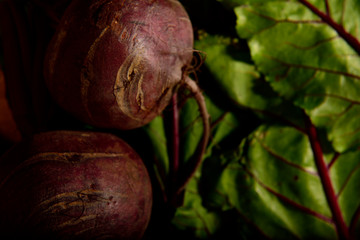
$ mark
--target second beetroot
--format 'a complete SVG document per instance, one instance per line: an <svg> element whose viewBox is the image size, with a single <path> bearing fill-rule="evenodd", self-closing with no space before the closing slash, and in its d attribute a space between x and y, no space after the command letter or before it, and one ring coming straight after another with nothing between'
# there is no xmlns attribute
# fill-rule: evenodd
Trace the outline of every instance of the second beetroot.
<svg viewBox="0 0 360 240"><path fill-rule="evenodd" d="M39 239L140 239L144 233L150 218L152 203L152 189L150 179L146 169L140 158L134 150L122 140L110 134L87 132L57 131L37 134L30 140L18 145L0 159L0 230L4 239L25 239L33 237Z"/></svg>

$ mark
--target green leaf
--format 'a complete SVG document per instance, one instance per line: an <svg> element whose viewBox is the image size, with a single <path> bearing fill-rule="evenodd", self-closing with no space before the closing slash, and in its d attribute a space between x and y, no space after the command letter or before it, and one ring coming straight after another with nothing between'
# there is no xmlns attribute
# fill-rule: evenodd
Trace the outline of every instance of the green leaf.
<svg viewBox="0 0 360 240"><path fill-rule="evenodd" d="M180 139L181 153L182 153L181 160L183 164L188 161L194 153L199 142L202 136L203 130L202 120L201 120L199 111L198 106L195 99L189 98L181 109L180 112L180 117L179 121L180 127Z"/></svg>
<svg viewBox="0 0 360 240"><path fill-rule="evenodd" d="M206 239L210 237L215 233L219 226L219 217L217 213L209 210L205 208L202 204L202 200L197 188L198 177L196 177L191 180L187 186L185 196L184 202L183 206L179 207L176 212L172 222L179 230L185 231L189 231L192 233L190 235L199 239Z"/></svg>
<svg viewBox="0 0 360 240"><path fill-rule="evenodd" d="M262 238L279 239L338 239L331 211L328 205L319 173L314 163L313 153L307 135L300 131L291 127L263 125L259 128L244 141L236 151L216 157L207 159L204 163L202 171L202 177L200 185L203 185L205 206L222 211L232 209L236 210L238 219L246 219L246 224L238 226L244 235L249 228L257 229ZM342 155L332 152L325 156L329 171L325 173L330 176L345 222L349 226L358 224L358 207L360 203L359 181L360 173L360 151L353 151ZM251 237L251 231L247 237Z"/></svg>
<svg viewBox="0 0 360 240"><path fill-rule="evenodd" d="M165 189L165 182L169 174L169 158L167 150L167 141L164 123L162 116L158 116L143 128L147 134L150 140L154 154L153 162L154 170L156 174L158 180L163 190Z"/></svg>
<svg viewBox="0 0 360 240"><path fill-rule="evenodd" d="M213 122L212 134L211 141L209 142L207 154L205 157L210 157L212 148L217 147L221 148L221 146L219 146L223 140L229 137L231 137L235 130L236 131L240 126L240 122L238 119L233 113L229 112L225 112L220 116ZM239 141L241 140L241 136L237 136L239 137Z"/></svg>
<svg viewBox="0 0 360 240"><path fill-rule="evenodd" d="M252 58L261 73L265 75L267 80L278 94L304 109L318 127L325 128L328 133L328 137L332 142L335 149L340 152L356 148L360 140L360 122L353 120L359 117L360 73L360 43L355 37L359 38L360 26L360 19L358 14L360 7L359 1L352 0L348 1L296 1L258 1L239 6L235 10L237 17L237 30L240 37L248 39ZM237 3L244 4L243 0ZM328 2L328 7L323 3Z"/></svg>
<svg viewBox="0 0 360 240"><path fill-rule="evenodd" d="M213 236L219 229L223 221L221 215L222 215L221 211L212 211L203 206L202 196L199 192L199 187L198 185L199 179L202 175L200 166L194 176L186 187L185 192L184 204L177 208L175 215L172 222L180 230L188 232L191 237L195 237L199 239L206 239ZM211 117L217 117L213 123L214 123L212 130L212 140L209 144L205 158L211 156L212 149L218 147L218 145L227 138L239 127L238 124L239 123L234 115L230 113L225 113L218 108L209 101L208 101L209 110L212 114Z"/></svg>
<svg viewBox="0 0 360 240"><path fill-rule="evenodd" d="M359 213L354 214L354 210L358 209L359 212L360 201L360 197L358 193L358 189L360 188L360 151L358 150L356 151L350 151L346 153L340 155L336 157L332 163L330 169L330 174L333 181L335 190L338 196L338 200L340 204L345 219L349 226L355 228L352 224L356 224L356 217L359 217ZM355 236L360 236L359 234ZM357 229L359 229L358 225Z"/></svg>
<svg viewBox="0 0 360 240"><path fill-rule="evenodd" d="M197 146L202 136L203 128L197 103L192 97L186 99L185 103L180 107L179 112L180 142L180 150L181 154L180 159L180 164L183 165L189 160L194 153ZM168 143L169 141L167 131L172 131L169 128L168 130L163 116L158 116L143 128L149 138L154 153L153 164L155 172L161 185L165 188L170 172L170 159L168 153ZM205 100L212 124L211 135L211 140L206 150L204 158L211 155L212 148L217 147L223 140L227 138L240 127L238 119L231 112L226 112L216 105L205 95Z"/></svg>
<svg viewBox="0 0 360 240"><path fill-rule="evenodd" d="M213 235L219 228L222 221L220 216L221 212L212 211L206 208L202 204L202 195L199 193L198 182L201 175L201 165L187 186L186 185L184 196L184 204L176 209L176 212L172 222L178 229L188 232L191 237L195 237L201 239L205 239ZM211 140L207 148L204 158L211 156L213 148L218 148L220 144L228 138L235 131L239 128L239 122L235 116L231 113L227 112L216 106L210 99L206 97L207 106L212 122ZM197 106L193 99L188 99L186 103L181 110L181 128L185 131L181 139L182 149L187 152L186 158L182 158L182 161L186 161L195 150L196 145L201 138L202 128ZM241 138L237 140L240 142Z"/></svg>
<svg viewBox="0 0 360 240"><path fill-rule="evenodd" d="M257 70L255 65L251 61L249 54L246 50L242 50L244 47L239 40L221 36L213 36L206 33L202 33L199 40L196 43L196 48L206 53L205 65L215 79L215 83L212 87L224 92L224 96L229 99L231 103L235 103L238 107L244 107L252 110L262 116L269 116L281 119L283 121L296 126L302 126L303 122L298 120L301 119L302 113L296 106L280 97L278 93L274 92L271 86L265 81Z"/></svg>
<svg viewBox="0 0 360 240"><path fill-rule="evenodd" d="M359 238L360 198L358 191L360 160L359 155L360 135L359 110L360 82L360 44L358 38L360 19L358 15L360 3L353 1L314 1L296 0L282 1L278 0L268 1L262 0L252 1L222 0L224 5L229 6L240 5L234 9L237 16L237 30L240 37L246 39L250 50L250 58L241 40L201 33L195 47L207 53L205 65L215 80L214 88L222 90L231 102L270 117L274 120L262 126L249 136L235 152L213 154L206 159L199 174L202 204L207 209L219 213L230 212L238 217L233 222L243 223L233 230L237 237L254 238L254 232L259 238L282 239L335 239L343 237L349 232L354 238ZM315 126L319 139L314 138L311 127L303 124L305 112ZM220 226L216 231L222 231Z"/></svg>

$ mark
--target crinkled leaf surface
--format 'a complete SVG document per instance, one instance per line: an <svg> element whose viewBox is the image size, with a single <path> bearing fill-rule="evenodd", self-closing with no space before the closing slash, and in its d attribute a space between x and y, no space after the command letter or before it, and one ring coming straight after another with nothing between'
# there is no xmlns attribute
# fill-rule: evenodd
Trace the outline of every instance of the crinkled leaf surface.
<svg viewBox="0 0 360 240"><path fill-rule="evenodd" d="M237 154L224 154L220 156L212 156L205 161L201 174L203 205L209 209L221 211L236 211L239 221L247 223L239 226L243 234L250 238L255 236L275 239L337 239L339 222L344 221L345 226L343 230L353 236L358 236L360 204L358 191L359 185L359 166L360 124L358 120L360 91L359 78L360 65L358 40L359 26L359 3L352 1L224 1L224 5L231 6L236 2L240 5L235 10L237 17L237 30L240 37L248 40L252 62L237 49L233 40L219 36L204 36L197 44L197 48L207 53L206 66L214 77L217 83L228 95L232 102L273 117L279 123L262 126L244 141ZM299 108L304 110L316 128L319 138L314 140L322 147L314 149L309 140L309 129L303 125L305 119ZM319 168L319 159L316 155L324 158L325 169ZM338 205L340 216L334 216L334 205ZM263 76L267 82L261 82ZM334 190L334 196L329 190Z"/></svg>
<svg viewBox="0 0 360 240"><path fill-rule="evenodd" d="M177 208L175 215L172 221L175 227L182 231L189 231L191 236L203 239L208 237L215 233L220 224L219 212L210 211L202 205L202 198L198 191L198 182L201 175L201 168L199 168L195 175L190 181L185 190L184 203L181 207ZM196 101L190 97L181 108L179 112L180 138L181 155L180 158L180 165L184 165L194 153L197 145L201 138L202 134L202 121L199 116L199 110ZM166 131L167 131L165 121L163 117L159 116L147 125L144 128L151 140L155 156L154 167L158 179L162 189L165 190L169 185L171 170L169 169L171 166L168 150L168 141ZM212 133L211 140L207 148L204 158L211 156L213 149L217 149L221 143L239 128L239 121L232 113L226 112L217 106L206 96L206 102L208 111L211 117L212 127L211 131Z"/></svg>
<svg viewBox="0 0 360 240"><path fill-rule="evenodd" d="M162 116L158 116L148 124L144 128L144 129L149 137L154 153L153 164L154 168L157 178L162 190L165 191L165 182L169 174L169 158L167 150L167 140L164 125L164 121Z"/></svg>
<svg viewBox="0 0 360 240"><path fill-rule="evenodd" d="M181 143L180 145L181 149L181 164L186 163L193 154L194 154L196 147L202 136L202 122L197 104L195 100L190 97L179 110L180 139ZM212 133L211 140L207 148L204 158L211 155L212 148L217 146L222 141L239 128L239 120L232 113L224 111L213 103L210 98L205 97L208 112L209 112L211 121L213 124L211 129ZM168 143L169 139L167 139L166 128L163 116L159 116L145 126L144 129L149 137L155 156L155 164L158 172L161 173L163 180L169 175L170 161L168 153Z"/></svg>
<svg viewBox="0 0 360 240"><path fill-rule="evenodd" d="M243 233L250 227L256 230L262 238L277 239L337 239L336 231L330 210L324 192L319 174L315 165L312 150L307 135L296 129L285 126L275 126L263 125L245 140L238 150L230 154L226 154L214 159L209 158L204 162L202 183L204 191L204 204L210 208L217 208L223 210L235 209L239 219L246 219L246 224L239 225ZM360 186L360 151L353 151L340 156L331 153L326 156L331 177L346 224L351 228L356 225L359 214L360 194L358 190Z"/></svg>
<svg viewBox="0 0 360 240"><path fill-rule="evenodd" d="M221 0L228 7L236 6L237 23L236 29L240 37L247 40L250 53L241 46L239 39L202 33L196 43L196 49L206 52L205 66L215 80L212 87L223 92L230 103L248 109L261 116L269 117L272 121L265 120L263 125L257 129L234 151L224 151L215 147L233 130L231 126L239 124L236 109L226 117L231 125L223 121L213 129L212 136L215 143L210 142L207 158L186 189L184 206L178 208L173 222L179 229L192 232L199 238L229 235L247 239L338 239L339 222L346 224L343 230L356 239L360 237L360 195L359 190L360 184L360 124L358 120L360 112L360 62L357 41L360 32L359 3L353 0L344 1L248 0ZM182 136L184 147L183 162L191 155L201 135L201 126L195 104L191 103L182 109L182 129L186 129ZM309 126L303 124L309 115L319 138L310 142L309 137ZM219 119L223 112L212 109L213 120ZM329 203L330 198L339 209L340 217L334 215L334 204ZM325 169L319 168L319 155L324 158ZM242 137L231 136L235 142L240 142ZM217 101L217 96L209 95L210 99ZM314 141L322 147L314 149ZM330 188L334 191L334 195L329 194ZM324 184L326 177L329 185Z"/></svg>
<svg viewBox="0 0 360 240"><path fill-rule="evenodd" d="M266 82L258 71L250 58L248 51L241 50L238 39L232 39L228 37L218 36L214 36L203 32L199 41L196 42L196 48L206 53L205 66L208 68L215 80L214 88L221 90L225 92L224 96L228 97L230 102L242 107L250 109L261 116L268 116L275 117L281 120L297 126L302 126L303 122L298 120L301 118L302 112L290 102L284 99L272 89L268 82Z"/></svg>
<svg viewBox="0 0 360 240"><path fill-rule="evenodd" d="M198 184L199 179L201 176L201 166L190 181L185 190L184 203L181 207L177 208L173 222L173 223L178 229L192 232L193 236L201 239L205 239L213 235L219 227L220 221L218 214L220 213L206 209L202 204L202 198L199 193ZM194 152L195 148L201 137L202 131L202 124L197 106L193 99L189 99L186 105L181 109L180 116L181 114L180 122L183 130L184 130L181 138L182 148L187 154L183 154L182 161L185 162L189 159ZM212 149L216 149L218 145L239 127L239 122L233 114L225 112L212 103L208 97L207 100L207 108L212 120L212 136L204 157L211 156Z"/></svg>
<svg viewBox="0 0 360 240"><path fill-rule="evenodd" d="M237 16L237 30L240 37L248 39L251 55L260 72L264 73L274 90L287 99L292 101L306 111L316 125L327 129L329 138L337 151L342 152L350 148L356 148L360 140L360 122L355 120L360 115L360 59L359 54L360 44L358 40L360 36L360 2L355 0L343 1L238 1L239 4L244 4L235 9Z"/></svg>
<svg viewBox="0 0 360 240"><path fill-rule="evenodd" d="M176 210L175 216L172 223L179 229L188 231L192 233L191 236L201 239L206 239L215 234L221 224L221 218L219 215L222 213L218 211L211 211L202 205L202 195L199 193L198 182L201 177L201 165L195 175L190 181L185 190L184 204ZM220 143L238 128L238 119L230 113L225 113L221 111L213 105L208 104L210 113L212 113L212 117L218 116L213 123L212 134L212 138L207 150L206 156L211 156L212 149L216 149ZM191 135L195 132L189 131ZM189 138L194 137L189 135ZM222 113L221 116L217 114ZM196 115L192 116L196 118ZM202 135L198 135L199 138Z"/></svg>
<svg viewBox="0 0 360 240"><path fill-rule="evenodd" d="M212 236L216 232L219 227L220 223L218 212L214 211L210 211L203 206L201 196L199 192L198 187L199 174L196 175L189 183L186 188L185 196L183 205L177 209L174 217L172 222L179 230L192 232L190 235L199 239L206 239Z"/></svg>

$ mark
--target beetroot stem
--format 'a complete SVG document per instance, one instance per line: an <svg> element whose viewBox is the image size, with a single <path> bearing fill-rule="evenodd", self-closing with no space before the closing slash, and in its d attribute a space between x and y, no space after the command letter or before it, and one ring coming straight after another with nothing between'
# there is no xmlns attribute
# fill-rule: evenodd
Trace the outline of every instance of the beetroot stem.
<svg viewBox="0 0 360 240"><path fill-rule="evenodd" d="M315 161L325 194L328 203L330 208L337 231L339 239L350 239L349 231L343 218L342 214L330 177L329 170L323 157L323 154L318 137L316 127L312 123L309 117L305 114L305 122L306 130L313 152Z"/></svg>
<svg viewBox="0 0 360 240"><path fill-rule="evenodd" d="M179 115L177 103L177 93L175 92L172 97L172 182L176 182L178 170L179 168L179 146L180 142L179 133Z"/></svg>
<svg viewBox="0 0 360 240"><path fill-rule="evenodd" d="M200 165L209 139L210 134L210 130L209 115L207 111L205 100L200 89L196 83L191 78L187 76L184 80L185 86L193 95L198 104L200 113L203 123L203 135L201 141L200 141L194 154L185 167L184 172L179 179L178 187L176 193L179 194L183 191L186 185L193 176Z"/></svg>

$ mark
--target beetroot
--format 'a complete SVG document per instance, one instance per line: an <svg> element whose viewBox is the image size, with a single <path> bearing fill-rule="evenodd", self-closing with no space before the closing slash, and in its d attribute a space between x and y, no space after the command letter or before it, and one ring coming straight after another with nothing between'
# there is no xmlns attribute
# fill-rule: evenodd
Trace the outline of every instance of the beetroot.
<svg viewBox="0 0 360 240"><path fill-rule="evenodd" d="M85 132L57 131L35 135L31 141L21 143L1 158L0 167L0 226L2 235L6 239L27 239L31 237L35 239L140 239L144 233L149 221L152 203L152 191L149 176L143 163L134 150L122 140L110 134Z"/></svg>
<svg viewBox="0 0 360 240"><path fill-rule="evenodd" d="M176 0L74 0L67 9L49 46L45 63L45 78L51 94L60 106L83 121L95 126L122 129L130 129L143 126L161 113L168 104L174 91L185 78L186 70L191 63L193 51L193 29L188 16L182 5Z"/></svg>

